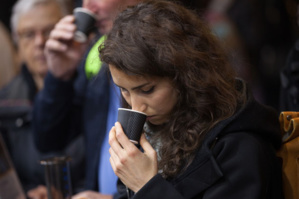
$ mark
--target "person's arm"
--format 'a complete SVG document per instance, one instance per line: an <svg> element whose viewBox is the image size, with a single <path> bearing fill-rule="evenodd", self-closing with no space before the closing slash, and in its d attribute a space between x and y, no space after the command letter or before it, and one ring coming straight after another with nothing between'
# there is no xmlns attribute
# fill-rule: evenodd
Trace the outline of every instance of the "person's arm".
<svg viewBox="0 0 299 199"><path fill-rule="evenodd" d="M87 49L89 41L85 43L78 43L74 41L74 33L76 29L74 22L74 16L70 15L60 20L52 31L45 45L45 55L49 72L46 78L43 90L38 94L35 100L33 119L33 127L36 145L39 150L44 152L54 150L60 150L64 148L69 140L80 132L82 119L81 107L84 90L86 83L84 79L81 83L80 77L83 77L85 73L83 67L78 67L81 60ZM76 88L76 84L77 80L84 87L82 88ZM76 76L76 70L82 70L77 73L79 77L74 76Z"/></svg>
<svg viewBox="0 0 299 199"><path fill-rule="evenodd" d="M81 103L80 99L75 97L74 84L73 80L65 81L60 80L56 78L49 72L45 80L45 86L43 90L38 93L35 99L33 111L33 129L35 138L35 142L38 149L43 152L46 152L54 150L60 150L64 148L70 140L81 132Z"/></svg>

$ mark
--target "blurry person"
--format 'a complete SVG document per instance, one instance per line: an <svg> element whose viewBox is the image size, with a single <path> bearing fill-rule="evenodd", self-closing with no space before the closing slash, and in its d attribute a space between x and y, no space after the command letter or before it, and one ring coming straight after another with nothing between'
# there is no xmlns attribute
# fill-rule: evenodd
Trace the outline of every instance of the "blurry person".
<svg viewBox="0 0 299 199"><path fill-rule="evenodd" d="M286 63L281 72L280 77L281 84L280 93L280 111L299 111L299 38L297 34L298 39L294 42L293 47L291 48L287 58ZM297 28L299 25L299 4L297 1L296 3L296 16Z"/></svg>
<svg viewBox="0 0 299 199"><path fill-rule="evenodd" d="M111 198L116 191L116 184L117 178L112 169L109 162L109 153L108 134L111 127L113 126L117 116L117 109L120 105L120 94L113 84L107 72L107 66L100 63L98 52L98 47L105 38L101 36L109 32L113 24L113 20L118 13L129 5L135 5L140 0L83 0L83 7L88 9L97 16L96 29L95 34L92 34L87 42L83 43L79 43L74 40L74 33L76 28L74 15L70 15L63 18L57 23L46 44L45 50L49 71L45 79L45 83L44 87L38 95L35 101L34 108L34 129L36 141L36 145L40 151L45 152L63 149L71 140L69 137L75 132L76 135L84 135L86 147L86 176L85 187L86 191L78 194L73 198Z"/></svg>
<svg viewBox="0 0 299 199"><path fill-rule="evenodd" d="M43 81L48 70L44 52L45 43L49 36L50 32L62 17L70 12L70 7L65 1L53 0L20 0L13 6L13 14L11 18L12 30L14 39L18 48L18 52L22 66L20 73L0 91L0 128L6 143L16 170L25 191L29 191L28 196L34 198L41 198L46 194L45 189L45 175L44 168L38 161L51 156L59 156L66 155L72 157L71 167L73 187L74 192L81 190L84 182L84 174L83 170L85 161L85 157L83 137L76 137L71 143L60 150L53 150L46 153L41 153L35 148L32 126L32 105L39 90L43 88ZM42 114L47 115L47 111ZM75 138L70 136L68 139Z"/></svg>
<svg viewBox="0 0 299 199"><path fill-rule="evenodd" d="M2 46L0 56L1 63L0 64L0 88L1 88L11 80L16 74L18 70L18 61L16 51L16 49L14 48L12 40L6 27L0 21L0 45Z"/></svg>
<svg viewBox="0 0 299 199"><path fill-rule="evenodd" d="M280 158L276 157L276 151L282 146L277 113L273 108L262 105L255 100L246 82L236 77L236 73L230 63L227 54L205 23L194 13L179 5L166 1L158 1L152 0L143 2L120 13L114 22L114 26L108 35L106 40L100 47L100 56L103 62L107 63L114 83L119 87L124 101L124 107L147 114L147 119L140 142L142 150L132 143L124 133L118 121L109 133L109 148L111 166L120 180L118 186L120 198L148 199L157 198L186 199L213 199L217 198L226 199L252 198L259 199L282 199L281 164ZM131 191L127 192L125 186Z"/></svg>

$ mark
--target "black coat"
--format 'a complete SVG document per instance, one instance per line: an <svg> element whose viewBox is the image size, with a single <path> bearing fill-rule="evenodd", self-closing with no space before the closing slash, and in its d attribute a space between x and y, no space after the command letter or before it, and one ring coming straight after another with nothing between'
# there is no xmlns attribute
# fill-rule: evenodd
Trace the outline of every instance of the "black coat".
<svg viewBox="0 0 299 199"><path fill-rule="evenodd" d="M249 95L248 103L239 110L235 115L228 119L221 122L207 134L192 163L183 173L171 180L165 180L159 173L155 176L132 197L135 199L189 199L193 198L204 199L283 199L282 193L281 176L281 161L276 156L276 150L281 146L281 140L279 131L278 114L271 109L259 104ZM118 184L119 194L118 198L126 198L125 187L119 182Z"/></svg>

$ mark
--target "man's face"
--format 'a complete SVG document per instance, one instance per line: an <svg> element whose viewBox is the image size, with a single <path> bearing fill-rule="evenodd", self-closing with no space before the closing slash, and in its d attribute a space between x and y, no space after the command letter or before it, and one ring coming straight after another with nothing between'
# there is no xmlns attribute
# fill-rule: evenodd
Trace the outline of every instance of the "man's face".
<svg viewBox="0 0 299 199"><path fill-rule="evenodd" d="M115 16L129 5L133 5L137 3L139 1L137 0L83 0L83 7L84 7L90 10L97 15L98 19L96 26L97 26L100 33L102 34L106 34L111 30Z"/></svg>
<svg viewBox="0 0 299 199"><path fill-rule="evenodd" d="M62 16L61 10L56 3L50 3L46 4L39 4L34 7L26 13L20 16L19 22L17 26L18 42L19 54L21 59L27 66L32 75L45 76L47 69L46 61L43 50L44 52L45 43L48 38L50 32L58 21Z"/></svg>

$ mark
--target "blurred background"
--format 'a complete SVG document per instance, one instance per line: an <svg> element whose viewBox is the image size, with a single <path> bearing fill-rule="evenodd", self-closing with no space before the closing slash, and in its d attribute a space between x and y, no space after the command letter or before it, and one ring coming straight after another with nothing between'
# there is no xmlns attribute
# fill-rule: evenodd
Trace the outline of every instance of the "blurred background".
<svg viewBox="0 0 299 199"><path fill-rule="evenodd" d="M205 19L222 43L224 48L226 48L233 66L237 71L240 77L246 80L252 89L255 96L261 103L272 106L278 110L279 104L280 72L284 66L287 58L287 54L298 37L299 32L296 19L297 5L297 0L175 0L178 2L195 11ZM7 38L11 40L10 16L12 7L16 0L2 0L0 8L0 20L5 30ZM10 72L2 72L5 67L3 61L0 64L0 88L18 71L18 67L14 68L10 66ZM77 7L81 5L81 0L72 0L73 7ZM11 56L16 60L18 58Z"/></svg>

